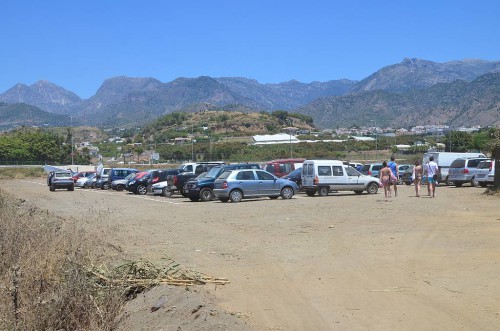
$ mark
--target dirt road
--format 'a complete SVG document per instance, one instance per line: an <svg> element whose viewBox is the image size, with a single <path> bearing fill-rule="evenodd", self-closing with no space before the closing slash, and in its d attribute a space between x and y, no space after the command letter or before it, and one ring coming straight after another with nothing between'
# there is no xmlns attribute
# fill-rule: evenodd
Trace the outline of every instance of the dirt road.
<svg viewBox="0 0 500 331"><path fill-rule="evenodd" d="M484 189L468 187L438 187L436 198L415 198L413 187L401 187L397 198L386 200L382 194L358 196L350 193L311 198L301 194L290 200L248 200L237 204L216 202L194 203L185 198L142 197L122 192L77 189L73 192L62 191L50 192L42 179L30 180L1 181L0 186L13 194L64 217L72 217L92 231L105 234L107 241L122 248L126 257L134 259L144 258L156 262L167 256L190 268L219 277L228 277L231 283L221 287L206 287L215 297L215 304L229 311L241 314L255 330L498 330L500 320L500 198L482 195Z"/></svg>

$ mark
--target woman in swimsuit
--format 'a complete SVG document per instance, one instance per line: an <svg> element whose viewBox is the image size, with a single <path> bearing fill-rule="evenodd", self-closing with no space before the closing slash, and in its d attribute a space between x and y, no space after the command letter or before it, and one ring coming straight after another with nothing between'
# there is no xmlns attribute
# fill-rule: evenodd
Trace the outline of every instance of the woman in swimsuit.
<svg viewBox="0 0 500 331"><path fill-rule="evenodd" d="M392 173L391 169L387 166L387 162L385 160L383 163L383 167L380 171L379 173L380 177L380 181L384 189L385 198L391 197L392 196L391 185L391 173Z"/></svg>
<svg viewBox="0 0 500 331"><path fill-rule="evenodd" d="M416 161L413 170L413 176L415 187L416 197L420 197L420 190L422 177L423 171L422 167L419 162L420 161Z"/></svg>

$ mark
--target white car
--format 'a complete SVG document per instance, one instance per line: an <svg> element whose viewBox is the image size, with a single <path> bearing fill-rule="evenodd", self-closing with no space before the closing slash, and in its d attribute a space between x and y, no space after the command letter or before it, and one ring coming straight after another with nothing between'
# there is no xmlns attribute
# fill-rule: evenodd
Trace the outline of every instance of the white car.
<svg viewBox="0 0 500 331"><path fill-rule="evenodd" d="M84 188L88 188L91 187L92 181L95 178L96 174L94 173L86 177L82 177L77 180L75 184L76 187Z"/></svg>
<svg viewBox="0 0 500 331"><path fill-rule="evenodd" d="M476 171L475 175L473 179L473 185L476 186L486 187L489 184L493 184L494 182L495 160L485 160L480 162L476 169Z"/></svg>
<svg viewBox="0 0 500 331"><path fill-rule="evenodd" d="M151 186L151 190L154 196L155 195L162 195L166 197L170 197L172 194L172 188L169 186L167 181L163 181L163 182L156 183Z"/></svg>

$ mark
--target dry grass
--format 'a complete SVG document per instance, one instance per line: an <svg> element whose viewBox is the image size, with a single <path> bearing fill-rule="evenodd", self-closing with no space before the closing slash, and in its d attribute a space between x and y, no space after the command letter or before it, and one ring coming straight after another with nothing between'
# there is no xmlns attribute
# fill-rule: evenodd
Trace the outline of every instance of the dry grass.
<svg viewBox="0 0 500 331"><path fill-rule="evenodd" d="M39 166L31 166L27 167L0 167L0 179L7 179L28 178L43 177L47 175L43 170L43 168Z"/></svg>
<svg viewBox="0 0 500 331"><path fill-rule="evenodd" d="M84 266L91 266L95 261L96 244L72 224L36 209L25 202L13 199L0 190L0 329L7 330L112 330L123 303L123 289L118 287L97 288L93 277Z"/></svg>

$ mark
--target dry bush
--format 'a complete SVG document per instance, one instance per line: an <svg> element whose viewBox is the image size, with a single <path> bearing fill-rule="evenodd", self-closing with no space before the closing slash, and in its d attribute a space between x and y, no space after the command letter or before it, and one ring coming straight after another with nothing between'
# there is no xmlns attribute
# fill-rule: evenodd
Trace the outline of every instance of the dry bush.
<svg viewBox="0 0 500 331"><path fill-rule="evenodd" d="M94 278L88 271L97 262L95 253L99 248L96 242L89 238L72 223L58 218L39 210L25 202L13 199L0 190L0 330L111 330L123 304L123 289L108 287L99 287Z"/></svg>

